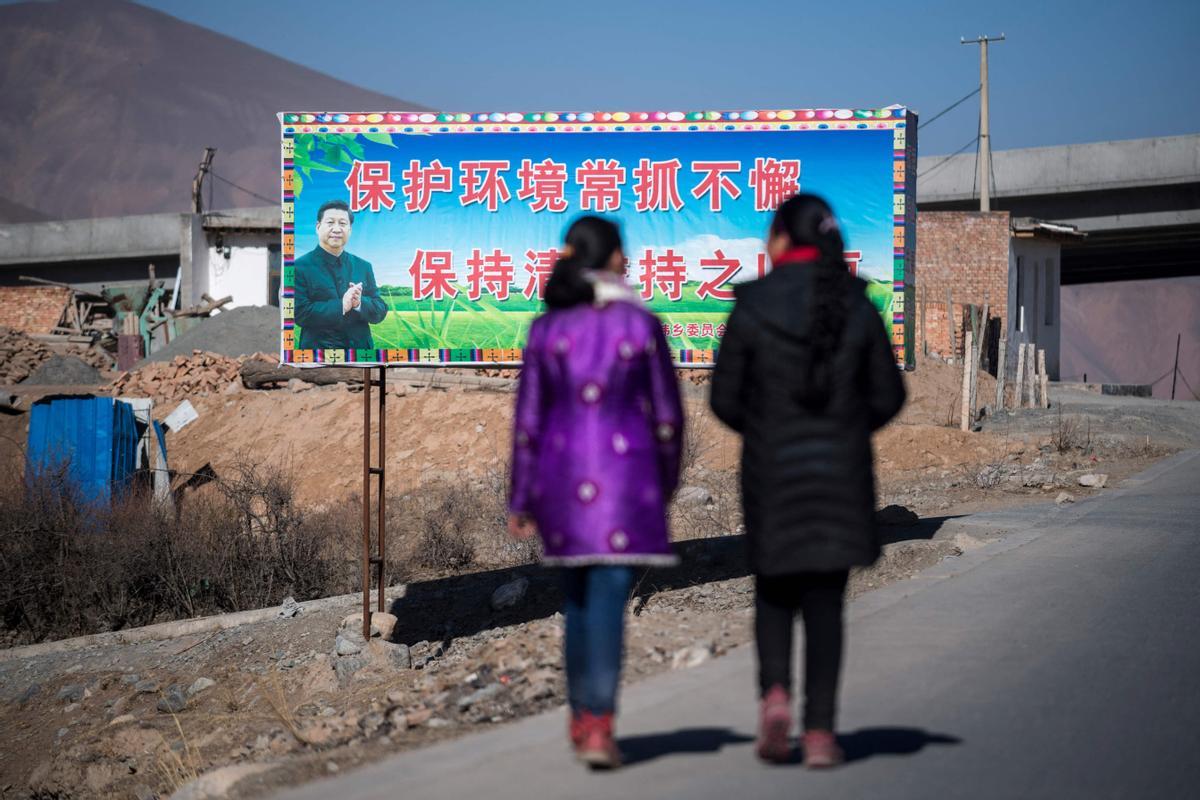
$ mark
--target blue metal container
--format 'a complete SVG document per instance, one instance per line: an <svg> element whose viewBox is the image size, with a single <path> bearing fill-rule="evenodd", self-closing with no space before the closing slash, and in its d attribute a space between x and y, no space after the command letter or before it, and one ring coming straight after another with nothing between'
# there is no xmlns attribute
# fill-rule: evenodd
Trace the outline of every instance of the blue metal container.
<svg viewBox="0 0 1200 800"><path fill-rule="evenodd" d="M65 470L67 479L85 502L106 503L128 486L137 468L137 451L141 434L131 406L111 398L87 396L55 396L41 399L32 405L27 450L27 477Z"/></svg>

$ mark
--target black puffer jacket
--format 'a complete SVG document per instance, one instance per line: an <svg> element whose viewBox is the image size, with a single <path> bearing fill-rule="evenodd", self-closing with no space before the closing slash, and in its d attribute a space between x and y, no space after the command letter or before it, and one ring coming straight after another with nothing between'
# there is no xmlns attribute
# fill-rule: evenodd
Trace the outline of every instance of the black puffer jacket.
<svg viewBox="0 0 1200 800"><path fill-rule="evenodd" d="M839 570L873 563L881 552L874 518L875 492L870 435L895 415L904 403L905 391L880 314L865 295L865 284L856 278L845 282L847 321L834 357L830 400L823 411L812 413L800 402L799 391L808 358L815 270L836 267L811 262L782 264L764 278L737 286L736 300L719 353L711 387L711 405L718 418L743 435L742 491L752 570L763 575Z"/></svg>

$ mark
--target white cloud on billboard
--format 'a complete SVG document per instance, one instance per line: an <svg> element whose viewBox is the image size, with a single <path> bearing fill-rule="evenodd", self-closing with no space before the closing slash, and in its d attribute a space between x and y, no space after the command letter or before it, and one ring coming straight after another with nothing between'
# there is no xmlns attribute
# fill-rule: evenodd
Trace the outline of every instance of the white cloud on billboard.
<svg viewBox="0 0 1200 800"><path fill-rule="evenodd" d="M713 259L716 250L720 249L725 257L738 259L742 265L741 271L734 277L733 282L737 283L757 277L757 259L759 253L765 252L763 240L756 238L725 239L711 234L703 234L672 244L642 246L628 254L630 261L630 282L635 284L642 271L638 264L648 248L661 257L669 249L682 256L686 264L688 281L702 281L711 280L719 275L720 271L714 268L705 269L701 267L701 259Z"/></svg>

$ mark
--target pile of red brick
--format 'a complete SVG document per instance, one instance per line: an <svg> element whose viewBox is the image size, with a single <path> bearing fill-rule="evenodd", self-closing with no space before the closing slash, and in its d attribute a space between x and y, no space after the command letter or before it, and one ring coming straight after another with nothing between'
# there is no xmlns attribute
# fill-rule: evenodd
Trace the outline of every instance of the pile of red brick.
<svg viewBox="0 0 1200 800"><path fill-rule="evenodd" d="M149 397L160 400L180 400L194 396L204 397L217 392L226 391L231 383L241 384L239 375L242 360L196 350L190 357L176 356L172 361L150 363L134 371L122 374L113 384L111 391L114 396L133 397Z"/></svg>

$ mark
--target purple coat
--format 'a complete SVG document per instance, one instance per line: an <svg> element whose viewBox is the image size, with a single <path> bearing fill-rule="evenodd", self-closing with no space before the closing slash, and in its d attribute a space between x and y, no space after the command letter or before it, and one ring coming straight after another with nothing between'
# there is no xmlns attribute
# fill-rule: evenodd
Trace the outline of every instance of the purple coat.
<svg viewBox="0 0 1200 800"><path fill-rule="evenodd" d="M544 544L544 564L572 566L595 564L671 564L678 561L670 546L665 508L678 483L683 420L681 401L669 350L659 322L623 285L597 284L598 302L547 312L532 323L525 350L515 410L510 511L531 514L536 521Z"/></svg>

